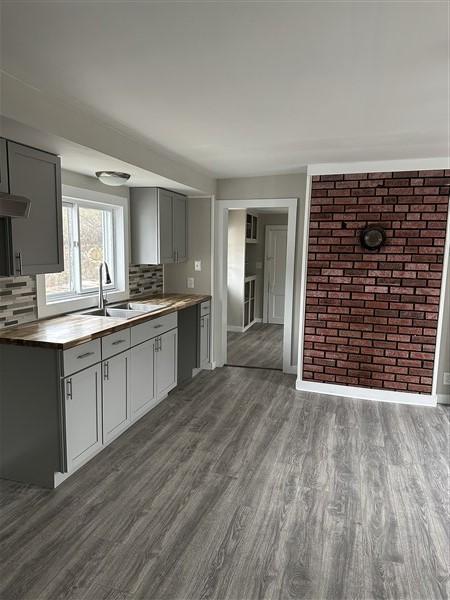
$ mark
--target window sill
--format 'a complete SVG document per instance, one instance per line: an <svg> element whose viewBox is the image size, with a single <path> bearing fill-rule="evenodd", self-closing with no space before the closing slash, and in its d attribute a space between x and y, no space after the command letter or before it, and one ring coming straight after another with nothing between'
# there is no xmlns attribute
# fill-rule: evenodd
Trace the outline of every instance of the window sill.
<svg viewBox="0 0 450 600"><path fill-rule="evenodd" d="M58 300L53 302L47 302L45 294L45 276L37 276L37 289L38 305L37 310L39 319L61 315L91 308L95 308L98 304L98 293L90 294L82 297ZM107 298L110 303L129 299L129 290L118 290L116 291L107 292Z"/></svg>

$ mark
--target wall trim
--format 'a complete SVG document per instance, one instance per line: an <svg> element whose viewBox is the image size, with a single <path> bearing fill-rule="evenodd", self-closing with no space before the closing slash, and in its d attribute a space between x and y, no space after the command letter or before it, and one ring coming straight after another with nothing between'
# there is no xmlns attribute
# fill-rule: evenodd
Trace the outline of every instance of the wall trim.
<svg viewBox="0 0 450 600"><path fill-rule="evenodd" d="M441 348L443 341L443 334L444 308L446 302L450 302L450 298L446 298L447 279L449 268L450 240L450 200L447 211L447 225L444 249L444 256L442 268L441 286L440 293L440 301L436 334L434 363L433 370L432 395L437 393L439 375L440 357ZM444 377L442 373L440 377Z"/></svg>
<svg viewBox="0 0 450 600"><path fill-rule="evenodd" d="M302 391L349 398L392 403L434 407L438 404L436 395L418 394L386 390L338 385L321 383L305 381L301 379L297 379L296 384L296 390Z"/></svg>
<svg viewBox="0 0 450 600"><path fill-rule="evenodd" d="M343 163L321 163L308 165L306 173L310 176L317 175L340 174L401 171L418 170L437 170L450 168L450 157L437 157L435 158L426 158L374 161L349 162Z"/></svg>
<svg viewBox="0 0 450 600"><path fill-rule="evenodd" d="M298 198L272 198L237 200L220 200L216 201L215 220L215 236L214 279L215 283L213 299L213 320L214 356L218 367L223 366L226 361L227 351L227 342L225 333L227 329L227 251L228 229L228 211L234 209L283 208L288 208L288 232L286 272L285 317L283 343L283 371L287 370L291 364L293 332L292 327L294 312L293 300L294 294L294 283L297 216L297 210Z"/></svg>
<svg viewBox="0 0 450 600"><path fill-rule="evenodd" d="M305 312L306 304L306 293L307 271L308 258L309 238L310 215L311 201L311 176L307 176L305 202L305 213L304 220L302 258L302 272L300 292L299 323L298 346L297 369L297 375L298 379L302 379L303 373L304 343Z"/></svg>

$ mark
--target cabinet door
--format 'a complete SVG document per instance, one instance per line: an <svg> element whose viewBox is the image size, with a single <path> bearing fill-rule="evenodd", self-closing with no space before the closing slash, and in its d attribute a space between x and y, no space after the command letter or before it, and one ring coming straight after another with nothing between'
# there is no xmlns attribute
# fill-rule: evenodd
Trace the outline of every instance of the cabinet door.
<svg viewBox="0 0 450 600"><path fill-rule="evenodd" d="M11 193L25 196L31 199L31 206L29 218L23 219L11 219L11 225L13 249L15 261L15 274L20 275L55 272L64 270L63 253L62 219L61 174L60 161L59 157L8 141L9 185Z"/></svg>
<svg viewBox="0 0 450 600"><path fill-rule="evenodd" d="M8 178L7 159L6 146L6 140L0 137L0 192L8 193L9 189Z"/></svg>
<svg viewBox="0 0 450 600"><path fill-rule="evenodd" d="M65 400L65 429L67 464L69 473L74 469L96 453L102 446L101 375L99 365L95 365L64 380Z"/></svg>
<svg viewBox="0 0 450 600"><path fill-rule="evenodd" d="M187 211L186 198L178 194L173 194L173 238L175 257L176 262L185 262L187 257Z"/></svg>
<svg viewBox="0 0 450 600"><path fill-rule="evenodd" d="M156 340L156 351L155 355L156 371L156 397L158 401L177 385L177 328L159 336Z"/></svg>
<svg viewBox="0 0 450 600"><path fill-rule="evenodd" d="M206 315L200 318L200 364L201 368L205 368L209 365L210 361L210 315Z"/></svg>
<svg viewBox="0 0 450 600"><path fill-rule="evenodd" d="M174 263L173 227L173 193L160 189L158 198L159 216L159 242L160 264L170 263Z"/></svg>
<svg viewBox="0 0 450 600"><path fill-rule="evenodd" d="M102 363L103 373L103 444L109 442L127 428L131 422L128 387L129 379L128 371L129 369L129 352L124 352L107 360Z"/></svg>
<svg viewBox="0 0 450 600"><path fill-rule="evenodd" d="M154 360L154 354L155 340L152 339L132 348L130 352L130 394L131 420L134 421L147 412L155 403Z"/></svg>

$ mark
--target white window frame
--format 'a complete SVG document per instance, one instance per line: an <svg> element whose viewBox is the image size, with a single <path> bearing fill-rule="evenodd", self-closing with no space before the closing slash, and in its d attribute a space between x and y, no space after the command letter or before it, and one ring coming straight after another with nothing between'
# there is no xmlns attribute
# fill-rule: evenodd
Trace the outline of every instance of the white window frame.
<svg viewBox="0 0 450 600"><path fill-rule="evenodd" d="M104 286L110 302L125 300L129 297L129 198L124 196L118 196L66 185L62 185L63 203L78 203L85 206L90 205L94 208L103 208L113 211L113 235L116 248L114 266L114 287ZM62 294L48 299L46 295L45 282L45 275L37 275L36 281L37 285L37 296L38 318L42 318L95 307L98 301L98 289L86 290L75 297L71 294Z"/></svg>

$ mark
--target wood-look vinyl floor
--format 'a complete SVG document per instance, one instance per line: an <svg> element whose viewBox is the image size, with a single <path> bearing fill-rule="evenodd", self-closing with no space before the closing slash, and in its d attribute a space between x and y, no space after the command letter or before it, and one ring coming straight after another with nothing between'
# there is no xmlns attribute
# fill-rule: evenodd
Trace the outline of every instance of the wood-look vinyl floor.
<svg viewBox="0 0 450 600"><path fill-rule="evenodd" d="M282 369L283 365L283 325L259 323L255 323L250 329L243 333L235 332L228 332L227 343L227 363L230 365L241 366L248 366L264 368Z"/></svg>
<svg viewBox="0 0 450 600"><path fill-rule="evenodd" d="M193 381L177 391L53 492L13 482L2 481L0 537L1 547L0 599L5 600L81 599L94 600L194 600L210 598L225 600L282 599L370 600L375 599L437 600L447 598L449 549L448 526L448 413L444 407L426 408L345 399L295 392L293 377L274 371L227 368L199 374Z"/></svg>

